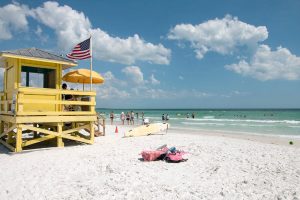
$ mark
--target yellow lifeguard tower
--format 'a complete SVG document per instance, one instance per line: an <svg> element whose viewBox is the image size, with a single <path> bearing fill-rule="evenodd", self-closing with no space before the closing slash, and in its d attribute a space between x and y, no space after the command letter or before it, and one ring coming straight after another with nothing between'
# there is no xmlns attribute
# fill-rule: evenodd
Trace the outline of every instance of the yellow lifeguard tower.
<svg viewBox="0 0 300 200"><path fill-rule="evenodd" d="M62 82L62 71L71 67L77 66L77 63L69 59L35 48L0 52L0 67L5 69L3 85L3 91L0 91L0 142L12 151L16 152L20 152L24 147L48 140L56 140L58 148L64 146L63 139L67 139L90 144L94 143L94 123L97 119L97 115L95 109L96 104L95 99L96 93L93 91L84 91L64 90L61 88ZM81 109L73 110L69 110L65 108L70 106L76 106ZM65 95L73 96L72 100L63 100ZM79 132L84 129L83 133Z"/></svg>

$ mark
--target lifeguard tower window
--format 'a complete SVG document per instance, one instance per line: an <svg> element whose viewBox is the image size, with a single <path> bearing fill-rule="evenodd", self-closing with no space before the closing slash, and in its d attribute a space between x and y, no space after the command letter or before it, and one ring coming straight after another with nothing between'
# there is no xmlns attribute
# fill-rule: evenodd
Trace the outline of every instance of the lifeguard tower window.
<svg viewBox="0 0 300 200"><path fill-rule="evenodd" d="M55 88L56 86L56 84L55 69L39 68L27 66L22 66L21 71L22 72L21 76L22 86L30 87L45 88Z"/></svg>

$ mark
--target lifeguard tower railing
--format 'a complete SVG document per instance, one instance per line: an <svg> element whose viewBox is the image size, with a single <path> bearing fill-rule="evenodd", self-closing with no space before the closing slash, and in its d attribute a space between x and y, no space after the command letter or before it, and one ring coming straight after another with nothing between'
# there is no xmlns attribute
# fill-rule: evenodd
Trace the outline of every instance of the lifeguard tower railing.
<svg viewBox="0 0 300 200"><path fill-rule="evenodd" d="M94 124L97 120L97 115L95 110L96 102L95 103L96 92L92 91L82 91L55 89L43 88L31 88L26 87L22 88L19 88L9 92L0 92L1 101L0 102L0 109L1 121L5 123L1 123L0 142L1 143L13 151L17 152L22 151L22 148L30 145L51 139L57 138L57 146L64 146L62 139L68 139L80 142L91 144L94 142ZM25 140L21 135L26 131L31 131L34 133L34 137L29 140ZM84 129L90 132L87 138L85 135L81 135L78 131ZM66 95L72 95L72 100L66 100L62 98ZM64 126L71 121L71 127L67 128Z"/></svg>
<svg viewBox="0 0 300 200"><path fill-rule="evenodd" d="M25 116L61 116L65 115L69 116L72 115L76 116L83 115L96 115L95 108L96 103L95 100L96 93L88 91L61 90L57 89L35 88L27 88L20 88L8 93L0 92L1 99L0 114L4 115ZM73 97L72 100L65 100L61 97L65 95L70 95ZM74 109L71 108L73 105Z"/></svg>

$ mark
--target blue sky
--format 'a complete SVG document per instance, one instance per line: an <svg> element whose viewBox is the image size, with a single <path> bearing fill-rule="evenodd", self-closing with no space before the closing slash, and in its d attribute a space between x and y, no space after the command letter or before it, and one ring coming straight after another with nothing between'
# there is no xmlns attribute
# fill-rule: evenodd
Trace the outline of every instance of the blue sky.
<svg viewBox="0 0 300 200"><path fill-rule="evenodd" d="M300 1L175 1L155 1L130 1L0 1L0 50L5 50L36 47L60 54L67 54L75 44L87 38L90 31L93 36L94 70L102 74L106 80L105 84L95 86L97 93L97 107L112 108L294 108L300 108L300 28L299 24L300 16ZM89 61L80 61L78 68L88 68Z"/></svg>

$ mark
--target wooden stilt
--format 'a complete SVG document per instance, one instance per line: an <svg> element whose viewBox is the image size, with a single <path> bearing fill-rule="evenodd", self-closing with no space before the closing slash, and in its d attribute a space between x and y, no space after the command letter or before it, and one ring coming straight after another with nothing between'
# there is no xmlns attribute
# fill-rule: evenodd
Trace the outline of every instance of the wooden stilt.
<svg viewBox="0 0 300 200"><path fill-rule="evenodd" d="M91 144L95 143L94 142L94 130L95 132L94 127L94 122L90 122L90 136Z"/></svg>
<svg viewBox="0 0 300 200"><path fill-rule="evenodd" d="M57 129L58 131L59 136L57 136L57 147L64 147L64 142L63 144L62 135L61 137L62 133L63 129L62 131L63 123L58 123Z"/></svg>
<svg viewBox="0 0 300 200"><path fill-rule="evenodd" d="M17 152L21 152L22 150L22 129L20 125L17 125L16 141L16 146L15 151Z"/></svg>

